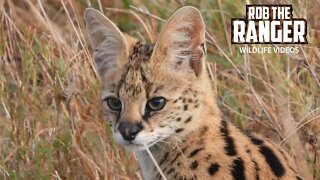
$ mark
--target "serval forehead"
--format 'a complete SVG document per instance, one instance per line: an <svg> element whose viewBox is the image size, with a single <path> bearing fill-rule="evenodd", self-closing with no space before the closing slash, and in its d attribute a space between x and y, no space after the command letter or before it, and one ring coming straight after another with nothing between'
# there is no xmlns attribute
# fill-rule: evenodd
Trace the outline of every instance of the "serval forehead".
<svg viewBox="0 0 320 180"><path fill-rule="evenodd" d="M139 66L139 64L143 63L147 63L147 62L150 58L154 48L154 44L147 44L140 41L138 41L133 47L132 53L131 54L129 58L129 62L128 63L132 65L134 64Z"/></svg>
<svg viewBox="0 0 320 180"><path fill-rule="evenodd" d="M124 70L122 76L122 77L118 85L119 90L119 94L122 95L130 96L132 98L136 97L142 94L148 94L148 92L145 92L150 89L152 85L152 81L150 80L151 74L150 75L151 72L148 65L150 61L150 58L152 54L154 46L153 44L146 44L141 42L137 42L133 47L132 52L125 66L124 65Z"/></svg>

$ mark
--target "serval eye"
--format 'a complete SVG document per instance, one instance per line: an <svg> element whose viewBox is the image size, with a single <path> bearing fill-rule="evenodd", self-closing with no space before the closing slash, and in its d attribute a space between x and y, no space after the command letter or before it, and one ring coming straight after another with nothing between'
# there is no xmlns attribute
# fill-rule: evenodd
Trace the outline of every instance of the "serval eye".
<svg viewBox="0 0 320 180"><path fill-rule="evenodd" d="M151 99L150 99L147 104L147 107L152 110L154 111L158 111L162 109L163 109L164 105L165 107L166 101L163 97L156 97Z"/></svg>
<svg viewBox="0 0 320 180"><path fill-rule="evenodd" d="M122 105L121 101L117 98L113 97L108 97L104 100L107 102L108 107L112 110L116 111L120 111L122 109Z"/></svg>

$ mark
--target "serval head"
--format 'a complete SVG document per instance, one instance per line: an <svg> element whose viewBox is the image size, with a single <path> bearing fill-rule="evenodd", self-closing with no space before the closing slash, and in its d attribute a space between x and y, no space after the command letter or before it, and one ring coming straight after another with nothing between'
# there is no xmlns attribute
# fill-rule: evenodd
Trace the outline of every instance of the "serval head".
<svg viewBox="0 0 320 180"><path fill-rule="evenodd" d="M155 44L146 44L136 40L122 33L114 23L97 10L89 8L85 11L85 19L90 41L93 49L95 66L101 81L101 97L104 115L112 130L115 141L131 151L142 150L161 141L170 141L184 136L192 131L201 124L200 116L205 107L214 106L212 102L211 90L204 62L206 54L205 41L205 25L199 10L193 7L183 7L175 12L165 24Z"/></svg>

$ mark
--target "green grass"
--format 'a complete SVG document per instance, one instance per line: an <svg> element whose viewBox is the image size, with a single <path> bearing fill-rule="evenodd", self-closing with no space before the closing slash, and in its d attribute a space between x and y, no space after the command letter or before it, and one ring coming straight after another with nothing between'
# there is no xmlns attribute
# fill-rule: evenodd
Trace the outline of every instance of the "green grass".
<svg viewBox="0 0 320 180"><path fill-rule="evenodd" d="M213 75L212 84L217 94L219 104L224 114L224 118L235 122L239 127L263 134L279 143L289 135L291 136L282 143L294 156L301 173L308 179L320 179L319 144L314 140L320 138L320 97L320 86L317 82L320 78L320 57L319 53L320 31L316 21L320 18L315 7L320 7L318 1L292 1L295 14L308 20L309 30L308 38L309 44L301 48L306 52L295 55L277 54L240 54L238 46L230 44L230 17L245 17L245 1L238 0L214 1L170 1L126 0L122 1L70 0L37 1L33 0L6 0L0 3L0 127L0 179L109 179L116 177L123 179L141 179L140 173L133 156L122 149L113 142L110 130L104 122L100 108L99 93L99 85L91 59L91 51L87 38L82 13L89 3L98 10L100 2L105 7L104 12L118 25L130 35L150 41L154 40L164 22L150 16L152 14L165 20L178 8L184 5L193 5L200 9L204 17L208 31L214 40L216 45L208 43L208 65ZM146 8L150 14L137 11L133 7ZM140 17L142 21L137 20L136 16ZM146 27L150 35L146 33Z"/></svg>

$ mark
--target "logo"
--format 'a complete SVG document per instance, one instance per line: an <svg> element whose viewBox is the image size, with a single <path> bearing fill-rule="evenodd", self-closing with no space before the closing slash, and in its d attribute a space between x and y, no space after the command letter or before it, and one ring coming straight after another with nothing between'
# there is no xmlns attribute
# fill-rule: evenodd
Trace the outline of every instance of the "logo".
<svg viewBox="0 0 320 180"><path fill-rule="evenodd" d="M308 44L306 36L307 36L307 21L302 18L293 18L293 13L292 5L246 5L246 15L245 19L238 18L234 18L231 20L232 24L231 38L232 44Z"/></svg>

